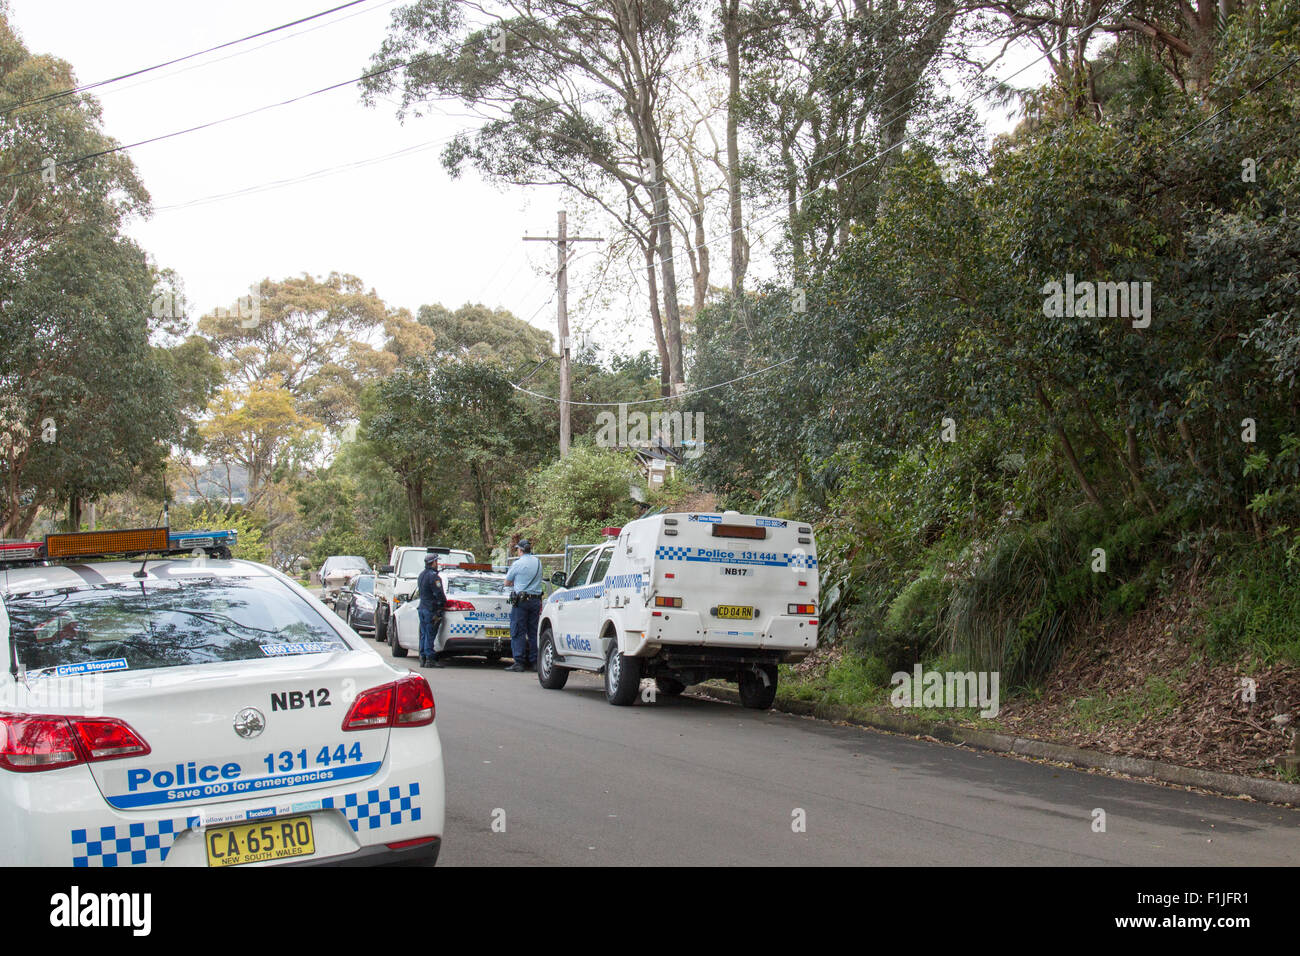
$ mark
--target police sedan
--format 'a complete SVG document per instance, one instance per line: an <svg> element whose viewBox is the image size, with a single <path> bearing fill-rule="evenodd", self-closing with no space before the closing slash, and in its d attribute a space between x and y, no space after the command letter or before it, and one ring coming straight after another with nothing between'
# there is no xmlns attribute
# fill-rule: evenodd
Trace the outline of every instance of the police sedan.
<svg viewBox="0 0 1300 956"><path fill-rule="evenodd" d="M444 821L444 772L433 698L428 683L418 674L393 668L300 586L271 568L245 561L135 559L128 561L48 561L0 569L0 752L0 865L117 866L213 866L338 863L432 863L439 853Z"/></svg>
<svg viewBox="0 0 1300 956"><path fill-rule="evenodd" d="M484 656L493 663L510 653L510 608L504 574L491 571L491 566L475 564L441 569L439 573L446 598L443 622L436 639L436 649L440 660L452 656ZM395 657L405 657L407 652L419 652L418 597L400 607L395 614L396 628L389 628L390 643Z"/></svg>

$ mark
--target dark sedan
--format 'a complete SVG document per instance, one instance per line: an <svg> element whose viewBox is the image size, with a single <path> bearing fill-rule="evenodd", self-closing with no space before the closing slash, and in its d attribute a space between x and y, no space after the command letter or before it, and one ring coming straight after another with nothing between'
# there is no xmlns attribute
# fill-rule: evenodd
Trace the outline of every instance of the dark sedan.
<svg viewBox="0 0 1300 956"><path fill-rule="evenodd" d="M372 637L375 632L375 614L376 602L374 590L375 578L374 574L361 574L341 588L334 602L335 613L342 617L351 628L361 634Z"/></svg>

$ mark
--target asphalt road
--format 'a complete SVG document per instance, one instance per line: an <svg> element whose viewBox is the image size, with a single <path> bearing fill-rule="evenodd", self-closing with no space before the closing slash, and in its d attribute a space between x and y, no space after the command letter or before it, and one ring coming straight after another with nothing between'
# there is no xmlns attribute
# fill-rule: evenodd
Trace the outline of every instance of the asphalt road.
<svg viewBox="0 0 1300 956"><path fill-rule="evenodd" d="M770 712L752 712L731 704L685 697L617 708L605 703L601 678L575 672L564 691L543 691L533 673L515 674L469 657L440 670L425 670L434 692L447 772L447 819L440 865L1036 865L1295 865L1300 862L1300 811L1205 795ZM1105 810L1105 832L1093 832L1094 809Z"/></svg>

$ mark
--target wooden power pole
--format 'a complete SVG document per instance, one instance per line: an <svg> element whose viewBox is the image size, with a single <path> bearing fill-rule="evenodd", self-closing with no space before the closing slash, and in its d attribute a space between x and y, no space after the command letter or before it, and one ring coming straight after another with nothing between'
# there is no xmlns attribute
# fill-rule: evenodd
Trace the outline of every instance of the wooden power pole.
<svg viewBox="0 0 1300 956"><path fill-rule="evenodd" d="M599 237L567 236L567 213L561 209L558 213L558 226L557 237L523 237L525 241L547 241L557 243L557 314L560 362L560 457L565 457L569 449L571 428L570 413L570 341L567 310L567 265L568 259L567 244L585 241L604 241Z"/></svg>

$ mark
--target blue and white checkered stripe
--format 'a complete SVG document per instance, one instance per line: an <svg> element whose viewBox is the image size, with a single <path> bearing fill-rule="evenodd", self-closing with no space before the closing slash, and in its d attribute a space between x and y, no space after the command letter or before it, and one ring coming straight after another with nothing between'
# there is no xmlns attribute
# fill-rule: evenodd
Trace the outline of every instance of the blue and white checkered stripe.
<svg viewBox="0 0 1300 956"><path fill-rule="evenodd" d="M787 567L794 569L815 569L818 565L817 557L802 552L790 553L783 553L771 560L763 560L751 558L729 558L698 553L695 548L678 546L657 546L654 554L657 559L666 560L737 565Z"/></svg>
<svg viewBox="0 0 1300 956"><path fill-rule="evenodd" d="M74 867L114 867L164 862L179 833L198 825L197 815L185 818L165 819L85 829L75 829L71 831Z"/></svg>
<svg viewBox="0 0 1300 956"><path fill-rule="evenodd" d="M371 830L387 825L395 826L400 824L419 821L421 817L419 802L420 786L417 781L409 784L347 795L341 798L329 797L322 801L323 809L341 809L354 831Z"/></svg>
<svg viewBox="0 0 1300 956"><path fill-rule="evenodd" d="M462 623L460 624L454 624L449 626L449 635L473 634L478 633L481 629L483 625Z"/></svg>

